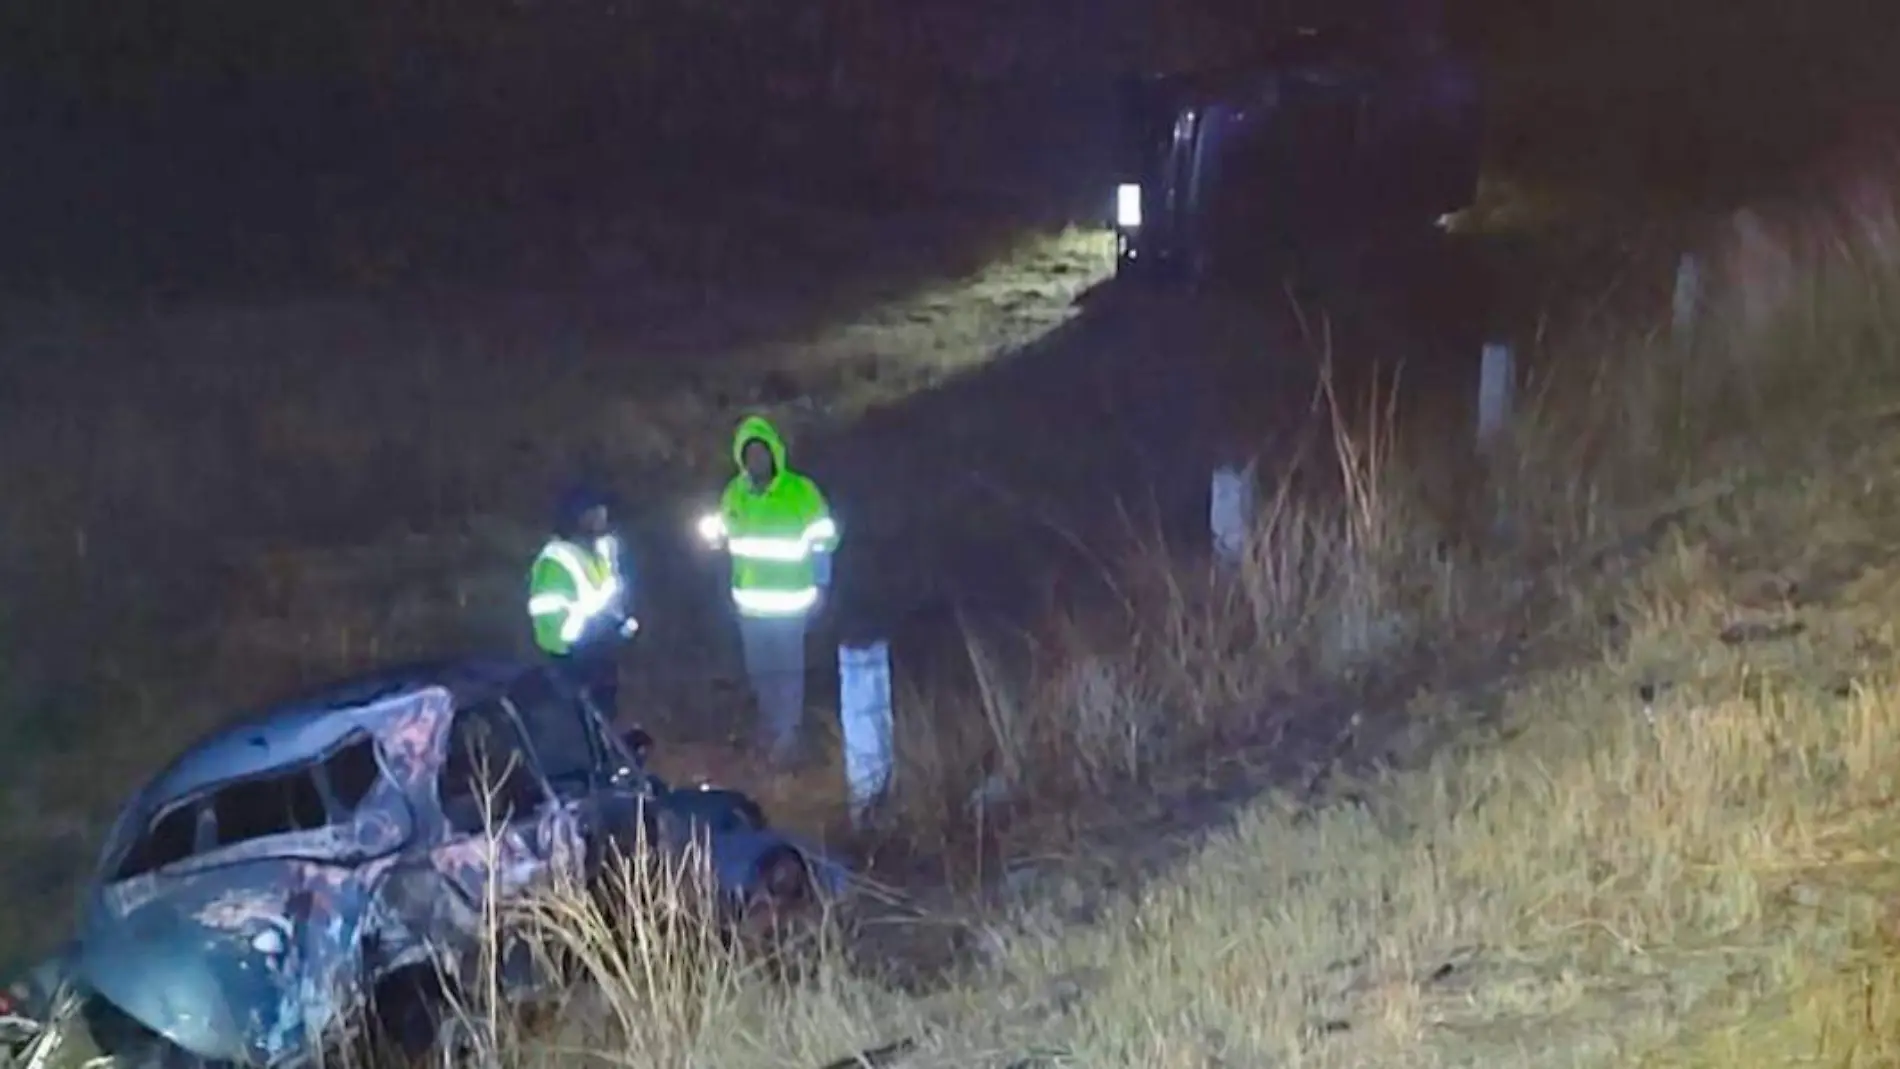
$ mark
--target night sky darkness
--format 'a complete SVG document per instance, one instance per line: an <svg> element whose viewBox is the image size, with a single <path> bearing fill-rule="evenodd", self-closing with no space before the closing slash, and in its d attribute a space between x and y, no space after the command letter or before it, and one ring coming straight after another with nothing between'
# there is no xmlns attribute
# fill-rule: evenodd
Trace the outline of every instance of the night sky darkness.
<svg viewBox="0 0 1900 1069"><path fill-rule="evenodd" d="M763 178L808 198L899 206L944 194L945 167L924 161L935 133L1022 110L975 73L995 50L971 44L985 34L1021 37L1047 57L1010 76L1075 84L1097 76L1103 47L1129 58L1248 46L1298 19L1337 17L1346 5L1208 1L1148 8L1133 0L1046 0L1035 19L1001 0L808 0L309 0L291 5L229 0L68 0L4 5L0 15L0 124L10 148L0 175L0 286L13 290L191 290L267 283L292 290L320 287L339 274L348 247L397 230L433 272L478 264L505 283L527 240L642 197L715 210L717 195ZM1848 135L1886 126L1900 82L1900 22L1880 0L1450 0L1452 36L1484 58L1493 85L1494 155L1520 173L1549 180L1735 196L1787 182ZM942 149L970 172L1020 155L1029 126L1008 144ZM1371 0L1359 18L1395 17Z"/></svg>

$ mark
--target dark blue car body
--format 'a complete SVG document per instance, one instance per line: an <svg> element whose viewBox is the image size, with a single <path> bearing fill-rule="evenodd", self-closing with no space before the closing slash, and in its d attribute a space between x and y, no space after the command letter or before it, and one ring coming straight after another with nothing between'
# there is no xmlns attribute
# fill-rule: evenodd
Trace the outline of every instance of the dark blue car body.
<svg viewBox="0 0 1900 1069"><path fill-rule="evenodd" d="M172 762L129 801L109 836L66 964L68 975L91 1002L94 1040L127 1062L144 1062L131 1048L156 1045L187 1060L276 1068L304 1063L358 1032L382 982L411 968L464 977L479 951L490 907L558 885L583 886L613 847L626 848L633 838L677 850L693 839L706 847L721 896L740 909L755 899L768 869L792 854L806 873L836 877L760 821L742 796L670 790L641 769L642 758L586 702L543 668L504 660L469 660L393 670L268 710L206 738Z"/></svg>

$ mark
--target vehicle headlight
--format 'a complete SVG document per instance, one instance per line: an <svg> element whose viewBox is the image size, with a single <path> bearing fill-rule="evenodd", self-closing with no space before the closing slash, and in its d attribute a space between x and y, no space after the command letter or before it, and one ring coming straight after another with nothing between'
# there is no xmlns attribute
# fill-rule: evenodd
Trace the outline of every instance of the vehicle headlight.
<svg viewBox="0 0 1900 1069"><path fill-rule="evenodd" d="M282 933L272 928L265 928L256 932L251 939L251 947L258 953L270 958L277 958L284 954L287 948L287 943Z"/></svg>
<svg viewBox="0 0 1900 1069"><path fill-rule="evenodd" d="M707 543L716 545L725 537L726 531L723 519L719 514L714 513L703 516L698 521L697 528L699 536Z"/></svg>
<svg viewBox="0 0 1900 1069"><path fill-rule="evenodd" d="M1116 223L1118 227L1131 229L1140 227L1142 222L1141 187L1138 183L1123 183L1117 187L1116 206Z"/></svg>

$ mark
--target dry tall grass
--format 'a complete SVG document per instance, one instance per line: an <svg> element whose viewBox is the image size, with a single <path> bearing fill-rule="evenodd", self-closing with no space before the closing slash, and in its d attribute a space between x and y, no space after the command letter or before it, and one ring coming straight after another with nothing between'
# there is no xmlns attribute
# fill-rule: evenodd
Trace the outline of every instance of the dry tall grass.
<svg viewBox="0 0 1900 1069"><path fill-rule="evenodd" d="M1894 772L1900 760L1900 666L1892 617L1900 605L1900 571L1886 559L1900 532L1900 443L1891 432L1900 336L1890 321L1900 270L1875 243L1846 239L1807 255L1781 309L1754 332L1705 332L1692 348L1626 331L1543 353L1514 436L1491 460L1481 520L1465 537L1426 503L1400 453L1361 436L1342 438L1336 494L1271 496L1255 546L1239 572L1209 582L1191 569L1121 584L1144 627L1076 625L1022 666L973 640L977 685L969 705L913 717L905 784L911 830L950 837L976 820L961 801L987 778L1047 801L1111 797L1106 817L1127 820L1175 761L1211 740L1270 742L1292 727L1283 680L1387 704L1354 709L1388 744L1312 798L1291 787L1252 806L1177 867L1153 872L1130 894L1108 890L1136 858L1099 851L1044 863L1014 857L1015 908L981 918L984 949L933 993L898 996L874 972L829 970L821 983L739 986L753 1001L701 1026L698 1052L597 1054L633 1065L797 1066L908 1035L918 1042L902 1065L1878 1065L1900 1059L1900 865L1892 860ZM1489 667L1483 686L1429 671L1397 680L1425 688L1392 700L1393 668Z"/></svg>
<svg viewBox="0 0 1900 1069"><path fill-rule="evenodd" d="M662 854L635 842L629 854L610 858L598 881L588 884L565 878L484 913L479 921L486 936L454 985L441 1033L452 1047L439 1052L453 1062L472 1062L493 1069L583 1063L628 1067L748 1064L758 1061L816 1064L839 1056L834 1044L869 1050L882 1027L921 1027L913 1006L845 967L835 919L821 910L793 917L737 915L715 889L701 842ZM556 984L529 998L505 996L496 979L509 952L518 977L525 965Z"/></svg>

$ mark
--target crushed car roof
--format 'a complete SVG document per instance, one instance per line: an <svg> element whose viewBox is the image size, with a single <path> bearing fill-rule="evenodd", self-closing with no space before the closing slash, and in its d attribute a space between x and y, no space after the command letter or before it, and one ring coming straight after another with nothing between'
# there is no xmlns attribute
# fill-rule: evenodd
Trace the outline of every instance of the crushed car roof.
<svg viewBox="0 0 1900 1069"><path fill-rule="evenodd" d="M431 688L445 688L458 706L500 691L532 669L529 664L506 658L466 658L399 665L344 680L244 715L194 742L149 782L140 795L145 806L159 806L213 784L247 776L320 752L363 726L360 714L371 713L387 702Z"/></svg>

